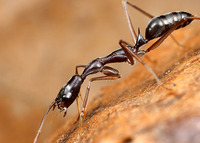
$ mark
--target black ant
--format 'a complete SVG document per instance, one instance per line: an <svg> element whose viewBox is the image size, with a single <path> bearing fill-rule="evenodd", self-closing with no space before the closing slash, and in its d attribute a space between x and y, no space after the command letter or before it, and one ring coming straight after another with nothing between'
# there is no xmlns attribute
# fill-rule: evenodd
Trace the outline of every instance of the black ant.
<svg viewBox="0 0 200 143"><path fill-rule="evenodd" d="M79 94L81 86L87 76L93 74L100 72L104 74L104 76L95 77L90 79L85 95L83 103L83 107L81 112L80 117L83 117L85 110L88 98L90 87L91 82L101 80L114 80L120 78L119 71L109 66L105 66L106 64L120 62L127 62L132 65L135 63L133 57L137 59L141 63L147 67L147 68L152 74L160 85L161 82L152 70L142 61L140 57L147 53L156 48L175 30L185 26L189 24L195 19L200 19L199 17L195 17L191 14L186 12L174 12L163 15L158 17L154 17L148 13L127 1L123 1L123 4L131 33L135 46L132 46L126 42L121 40L119 43L122 48L115 51L105 57L95 59L87 65L77 65L75 75L62 87L55 100L51 104L44 116L41 123L40 127L35 138L34 143L36 143L42 128L45 119L50 110L55 108L57 106L62 111L64 111L64 116L66 116L67 108L76 100L79 107L78 100ZM137 36L133 27L128 13L127 4L135 8L144 14L151 18L152 18L148 25L146 29L146 39L144 39L138 29L138 36ZM140 50L139 48L145 44L149 41L159 37L161 37L151 46L146 50ZM78 68L84 68L82 74L78 74Z"/></svg>

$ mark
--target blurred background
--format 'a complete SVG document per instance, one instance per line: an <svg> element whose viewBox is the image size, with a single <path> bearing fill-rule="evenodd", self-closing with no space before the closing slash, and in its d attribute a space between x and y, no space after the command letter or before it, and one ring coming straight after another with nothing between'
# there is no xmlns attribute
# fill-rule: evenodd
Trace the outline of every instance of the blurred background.
<svg viewBox="0 0 200 143"><path fill-rule="evenodd" d="M83 1L79 0L61 0L57 1L53 0L18 0L12 1L4 0L0 0L0 102L0 142L12 142L19 143L32 142L39 126L41 120L50 103L54 100L61 87L68 81L75 72L75 66L78 64L87 64L95 58L105 56L114 50L120 48L118 44L119 40L122 39L132 44L132 41L122 5L120 0L106 0L108 1L87 0ZM184 10L200 16L200 0L167 0L163 1L155 0L129 0L133 3L147 11L153 15L157 16L172 11ZM66 119L57 109L50 113L44 125L39 141L42 142L65 123L70 116L77 114L76 103L69 107ZM129 7L133 24L136 30L139 26L144 36L145 27L150 19L135 10ZM114 81L98 82L92 84L90 95L90 100L99 93L101 88L105 86L114 83ZM129 65L124 63L112 65L119 70L124 78L134 69ZM84 96L87 84L87 80L80 91Z"/></svg>

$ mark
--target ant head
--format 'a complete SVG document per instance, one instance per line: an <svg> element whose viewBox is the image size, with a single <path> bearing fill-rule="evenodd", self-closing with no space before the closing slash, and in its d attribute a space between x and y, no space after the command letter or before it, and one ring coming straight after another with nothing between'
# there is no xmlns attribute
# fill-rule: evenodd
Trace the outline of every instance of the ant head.
<svg viewBox="0 0 200 143"><path fill-rule="evenodd" d="M71 105L78 95L79 91L80 91L80 87L82 83L82 77L81 79L80 75L74 75L68 82L68 83L63 86L59 92L56 98L51 104L44 116L41 123L40 128L38 130L37 134L35 138L34 143L36 143L42 129L42 127L44 123L44 121L47 116L47 115L52 108L54 111L54 109L57 105L59 110L64 111L64 118L67 112L67 108Z"/></svg>
<svg viewBox="0 0 200 143"><path fill-rule="evenodd" d="M61 112L64 111L64 118L66 114L67 113L67 109L68 105L66 105L66 103L65 99L66 99L64 95L66 94L64 94L66 86L63 86L58 94L58 95L55 100L57 107L58 105L58 110L59 108Z"/></svg>
<svg viewBox="0 0 200 143"><path fill-rule="evenodd" d="M82 77L81 79L80 75L74 75L60 90L55 100L55 101L57 105L59 110L64 111L64 116L66 115L67 109L74 101L78 95L78 93L79 93L82 82Z"/></svg>
<svg viewBox="0 0 200 143"><path fill-rule="evenodd" d="M71 99L73 92L72 94L73 90L72 89L73 87L71 83L72 82L74 78L72 77L60 90L55 100L55 101L57 105L59 110L60 109L62 111L69 107L71 103L69 100Z"/></svg>
<svg viewBox="0 0 200 143"><path fill-rule="evenodd" d="M137 40L135 45L136 49L138 49L143 45L148 42L147 41L147 39L146 41L140 33L140 29L138 27L138 35Z"/></svg>

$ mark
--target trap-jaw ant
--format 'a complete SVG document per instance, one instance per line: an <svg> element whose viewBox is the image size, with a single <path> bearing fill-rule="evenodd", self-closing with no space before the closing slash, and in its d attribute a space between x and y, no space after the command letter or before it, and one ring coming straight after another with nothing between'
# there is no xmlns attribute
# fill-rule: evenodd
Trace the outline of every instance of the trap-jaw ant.
<svg viewBox="0 0 200 143"><path fill-rule="evenodd" d="M151 68L146 65L140 57L144 55L152 50L156 48L175 30L186 26L191 23L195 19L200 19L199 17L195 17L191 14L186 12L174 12L159 16L155 17L129 2L123 0L123 4L128 22L129 27L135 45L133 46L122 40L119 42L121 49L116 50L107 56L101 58L97 58L91 62L87 65L77 65L75 75L62 87L57 96L55 100L53 101L43 117L40 127L35 138L34 143L36 143L47 115L52 108L54 109L57 105L62 112L63 110L66 117L67 109L76 99L78 107L79 107L78 99L80 91L81 86L84 81L88 75L94 74L100 72L104 74L104 76L95 77L90 79L87 87L83 103L82 110L80 114L81 119L84 115L89 93L91 82L101 80L114 80L120 78L119 71L109 66L105 66L106 64L113 63L122 62L126 62L132 65L135 63L133 57L145 66L152 74L160 85L162 83L155 74L151 69ZM136 34L131 22L127 8L127 4L138 10L147 16L152 18L148 25L147 24L145 39L141 35L138 29L138 37ZM157 41L146 50L140 50L139 48L145 44L149 41L159 37L161 37ZM78 68L84 68L82 74L78 74Z"/></svg>

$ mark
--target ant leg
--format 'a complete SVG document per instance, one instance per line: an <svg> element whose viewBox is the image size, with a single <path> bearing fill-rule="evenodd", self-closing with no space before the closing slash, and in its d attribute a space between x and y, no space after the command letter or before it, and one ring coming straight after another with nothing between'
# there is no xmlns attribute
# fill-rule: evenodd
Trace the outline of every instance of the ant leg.
<svg viewBox="0 0 200 143"><path fill-rule="evenodd" d="M78 113L80 116L81 112L80 105L79 104L79 100L78 100L80 96L83 103L83 99L80 92L79 93L76 99L77 106L78 110ZM78 115L78 119L77 119L78 121L79 117Z"/></svg>
<svg viewBox="0 0 200 143"><path fill-rule="evenodd" d="M188 18L184 18L175 24L174 27L173 27L169 30L160 38L146 50L145 53L149 52L154 49L158 47L172 32L182 24L188 20L190 19L194 20L192 19L200 20L200 17L186 17Z"/></svg>
<svg viewBox="0 0 200 143"><path fill-rule="evenodd" d="M136 54L138 53L133 52L132 49L128 48L126 44L126 46L124 45L122 44L124 43L120 43L121 46L128 58L131 63L133 64L135 62L132 63L133 60L134 62L133 57L137 59L139 62L143 64L154 77L158 83L159 84L161 84L162 83L150 67Z"/></svg>
<svg viewBox="0 0 200 143"><path fill-rule="evenodd" d="M78 74L78 68L82 67L83 68L84 68L88 65L76 65L75 74Z"/></svg>
<svg viewBox="0 0 200 143"><path fill-rule="evenodd" d="M77 96L76 101L78 110L79 116L81 112L79 101L79 96Z"/></svg>
<svg viewBox="0 0 200 143"><path fill-rule="evenodd" d="M129 62L132 66L134 63L134 59L133 58L126 49L126 46L124 46L124 44L127 45L130 45L128 43L122 40L120 40L119 43L125 53L129 60Z"/></svg>
<svg viewBox="0 0 200 143"><path fill-rule="evenodd" d="M103 67L100 72L104 74L105 75L110 76L114 76L112 75L117 76L120 78L120 75L118 70L108 66L103 66Z"/></svg>
<svg viewBox="0 0 200 143"><path fill-rule="evenodd" d="M78 116L77 121L79 121L79 136L81 134L82 124L82 120L83 119L79 120L81 113L81 111L79 102L78 98L79 100L79 96L82 98L80 94L80 91L79 94L76 99L77 106L78 110Z"/></svg>
<svg viewBox="0 0 200 143"><path fill-rule="evenodd" d="M120 46L121 44L130 45L132 48L133 46L127 42L123 40L120 40L119 42Z"/></svg>
<svg viewBox="0 0 200 143"><path fill-rule="evenodd" d="M85 96L82 110L81 115L81 117L85 117L85 115L84 114L87 102L89 93L91 82L101 80L114 80L120 78L120 75L119 74L115 75L114 73L112 76L110 71L110 75L108 75L97 77L92 78L89 80L88 87L87 87Z"/></svg>
<svg viewBox="0 0 200 143"><path fill-rule="evenodd" d="M137 38L137 36L132 24L129 14L127 6L127 1L125 0L123 1L122 2L123 6L124 6L125 13L128 23L129 29L131 33L134 44L136 44Z"/></svg>
<svg viewBox="0 0 200 143"><path fill-rule="evenodd" d="M132 7L139 11L148 17L152 19L154 16L140 8L133 4L127 1L126 3Z"/></svg>
<svg viewBox="0 0 200 143"><path fill-rule="evenodd" d="M82 103L83 101L83 99L81 93L79 92L78 96L81 97Z"/></svg>

